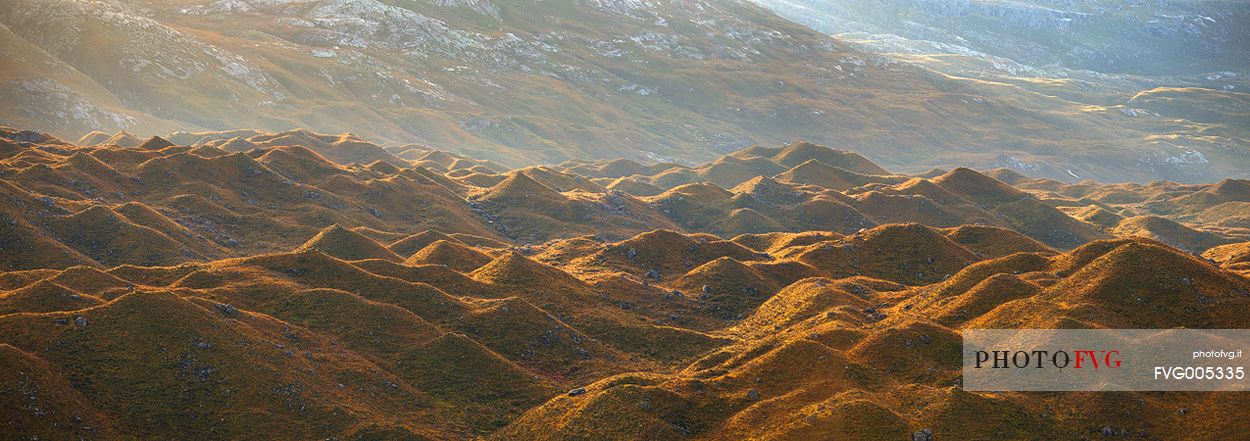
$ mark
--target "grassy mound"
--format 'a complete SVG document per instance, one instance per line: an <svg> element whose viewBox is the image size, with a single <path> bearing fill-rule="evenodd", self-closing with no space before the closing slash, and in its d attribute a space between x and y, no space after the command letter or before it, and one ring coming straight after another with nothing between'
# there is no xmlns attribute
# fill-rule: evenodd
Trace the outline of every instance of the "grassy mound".
<svg viewBox="0 0 1250 441"><path fill-rule="evenodd" d="M332 225L323 229L298 248L293 251L297 253L312 250L316 250L331 256L346 260L379 259L394 261L402 261L402 258L371 239L357 232L342 227L338 225Z"/></svg>
<svg viewBox="0 0 1250 441"><path fill-rule="evenodd" d="M453 239L453 241L443 240L438 240L423 248L405 261L406 265L437 264L444 265L454 270L466 273L471 272L490 262L491 257Z"/></svg>
<svg viewBox="0 0 1250 441"><path fill-rule="evenodd" d="M30 285L0 295L0 315L24 312L38 313L60 311L73 311L93 307L102 303L99 299L73 290L49 281L41 280Z"/></svg>

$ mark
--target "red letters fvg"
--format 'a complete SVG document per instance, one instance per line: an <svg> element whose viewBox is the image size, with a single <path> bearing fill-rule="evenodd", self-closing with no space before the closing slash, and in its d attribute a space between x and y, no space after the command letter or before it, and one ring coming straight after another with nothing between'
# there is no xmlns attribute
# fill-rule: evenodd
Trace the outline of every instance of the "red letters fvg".
<svg viewBox="0 0 1250 441"><path fill-rule="evenodd" d="M1121 360L1118 359L1119 351L1117 350L1106 351L1088 350L1075 350L1075 368L1080 369L1085 367L1082 363L1087 360L1091 363L1094 369L1105 368L1119 368L1121 365ZM1099 362L1100 357L1102 361L1101 366Z"/></svg>

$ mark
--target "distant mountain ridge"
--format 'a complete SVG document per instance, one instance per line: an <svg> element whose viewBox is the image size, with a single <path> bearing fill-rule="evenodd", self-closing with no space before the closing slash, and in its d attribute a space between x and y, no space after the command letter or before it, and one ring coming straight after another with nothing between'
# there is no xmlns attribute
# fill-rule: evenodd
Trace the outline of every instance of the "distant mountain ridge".
<svg viewBox="0 0 1250 441"><path fill-rule="evenodd" d="M1088 121L1092 127L1056 132L1051 135L1069 141L1057 148L1082 158L1066 160L1003 151L993 159L983 158L986 167L1006 167L1025 174L1065 180L1094 179L1108 181L1105 173L1088 169L1089 165L1109 161L1164 179L1188 182L1214 181L1224 177L1246 177L1241 171L1227 170L1228 176L1203 178L1225 161L1240 163L1250 156L1250 126L1245 123L1250 104L1250 48L1241 43L1250 39L1250 3L1213 0L1148 2L1036 0L1010 1L982 0L755 0L780 15L809 26L859 50L932 71L951 80L976 84L982 97L1016 101L1032 94L1049 98L1031 109ZM1073 136L1077 131L1110 129L1110 125L1134 128L1140 137L1128 151L1101 141L1089 152L1082 152Z"/></svg>
<svg viewBox="0 0 1250 441"><path fill-rule="evenodd" d="M828 0L757 0L782 14L824 32L837 33L857 32L898 35L902 37L959 47L1036 66L1056 65L1111 74L1176 75L1246 69L1250 49L1241 43L1250 37L1250 30L1243 25L1250 19L1250 4L1216 0L1131 2L1099 0L1073 2L1064 0L880 0L858 1Z"/></svg>
<svg viewBox="0 0 1250 441"><path fill-rule="evenodd" d="M140 137L249 127L274 132L304 127L323 133L352 132L377 142L434 146L513 167L578 159L611 159L698 164L753 144L776 145L802 139L852 149L895 171L916 172L939 166L1018 166L1021 173L1058 179L1214 181L1250 171L1236 115L1216 110L1219 121L1203 120L1204 127L1166 122L1193 113L1187 108L1210 101L1156 94L1131 105L1096 107L991 84L954 79L861 51L741 0L653 1L552 0L539 2L388 0L179 0L167 2L68 0L13 0L0 4L0 49L11 61L0 73L0 123L49 131L69 140L91 131L128 131ZM1236 109L1241 101L1234 97L1224 109Z"/></svg>

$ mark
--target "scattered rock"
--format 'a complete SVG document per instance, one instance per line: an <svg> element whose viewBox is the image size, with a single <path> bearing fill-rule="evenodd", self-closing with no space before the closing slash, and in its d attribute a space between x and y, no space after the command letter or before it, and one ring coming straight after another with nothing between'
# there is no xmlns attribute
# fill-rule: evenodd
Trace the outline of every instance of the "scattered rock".
<svg viewBox="0 0 1250 441"><path fill-rule="evenodd" d="M919 431L914 432L912 440L915 441L934 441L934 435L932 429L926 428Z"/></svg>
<svg viewBox="0 0 1250 441"><path fill-rule="evenodd" d="M695 379L697 380L691 380L690 384L691 388L696 392L701 393L706 390L706 385L703 381Z"/></svg>
<svg viewBox="0 0 1250 441"><path fill-rule="evenodd" d="M228 316L236 314L238 311L232 304L224 303L222 304L218 304L217 307L219 311Z"/></svg>

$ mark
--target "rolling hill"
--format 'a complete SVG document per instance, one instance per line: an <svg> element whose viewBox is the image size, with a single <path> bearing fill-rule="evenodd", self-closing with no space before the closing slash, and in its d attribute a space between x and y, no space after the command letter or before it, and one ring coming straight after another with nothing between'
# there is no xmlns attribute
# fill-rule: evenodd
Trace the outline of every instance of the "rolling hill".
<svg viewBox="0 0 1250 441"><path fill-rule="evenodd" d="M360 139L308 133L237 133L187 145L160 138L80 145L37 132L3 128L0 141L0 359L0 425L15 438L160 439L169 437L299 439L877 439L1092 438L1111 436L1198 440L1246 430L1244 395L1221 393L975 393L960 389L960 331L973 328L1241 328L1249 325L1245 212L1234 207L1250 202L1247 182L1121 184L1067 183L998 170L952 169L912 175L891 172L855 153L807 143L747 148L701 165L588 160L519 169L430 149L395 152ZM343 163L326 158L346 138L361 152L386 152L391 158ZM624 178L647 183L657 194L636 194L611 186ZM223 149L219 139L247 140L247 149Z"/></svg>

